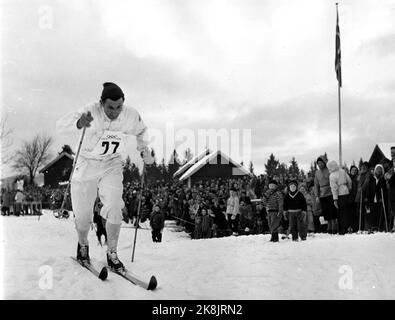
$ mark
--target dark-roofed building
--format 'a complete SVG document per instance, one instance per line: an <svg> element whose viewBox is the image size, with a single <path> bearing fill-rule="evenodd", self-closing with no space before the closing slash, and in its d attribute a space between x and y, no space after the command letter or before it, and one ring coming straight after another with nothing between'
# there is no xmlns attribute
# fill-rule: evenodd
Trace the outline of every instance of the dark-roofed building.
<svg viewBox="0 0 395 320"><path fill-rule="evenodd" d="M44 174L44 185L49 187L55 188L59 187L59 182L68 181L71 171L74 159L72 155L67 152L63 151L54 159L43 168L39 172Z"/></svg>
<svg viewBox="0 0 395 320"><path fill-rule="evenodd" d="M174 175L174 177L179 177L179 181L186 181L189 187L199 181L204 181L221 178L225 179L241 177L247 175L252 175L243 166L236 162L219 150L213 152L207 149L205 152L191 160L179 169Z"/></svg>
<svg viewBox="0 0 395 320"><path fill-rule="evenodd" d="M390 160L391 160L391 147L395 147L395 142L391 143L382 143L376 144L376 145L373 151L369 160L369 162L370 166L374 167L378 164L382 164L385 159Z"/></svg>

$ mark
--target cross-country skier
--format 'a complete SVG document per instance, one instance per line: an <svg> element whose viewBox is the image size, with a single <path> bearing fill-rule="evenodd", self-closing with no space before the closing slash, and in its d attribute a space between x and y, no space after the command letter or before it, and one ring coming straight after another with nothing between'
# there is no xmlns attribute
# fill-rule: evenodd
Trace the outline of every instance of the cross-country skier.
<svg viewBox="0 0 395 320"><path fill-rule="evenodd" d="M92 209L98 194L103 205L100 215L106 220L107 242L107 260L109 267L119 271L124 271L124 266L117 256L117 247L122 219L122 209L124 205L122 197L123 187L122 183L123 177L121 154L124 149L126 135L134 135L137 139L137 149L147 165L153 163L153 159L147 144L146 132L147 128L137 110L132 107L124 105L124 94L120 87L114 83L104 82L100 101L89 105L76 112L69 113L57 121L57 131L65 133L78 131L86 127L86 132L82 142L80 154L75 167L71 182L71 196L75 218L75 224L78 237L77 254L77 260L86 263L90 262L89 254L88 233L92 222L93 214Z"/></svg>

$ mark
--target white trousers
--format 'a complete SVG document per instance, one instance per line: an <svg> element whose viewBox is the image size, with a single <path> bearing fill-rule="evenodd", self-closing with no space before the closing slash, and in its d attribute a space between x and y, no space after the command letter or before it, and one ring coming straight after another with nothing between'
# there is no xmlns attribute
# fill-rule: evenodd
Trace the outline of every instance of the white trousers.
<svg viewBox="0 0 395 320"><path fill-rule="evenodd" d="M80 158L75 168L71 183L71 196L73 211L75 215L75 224L78 231L88 232L93 221L93 208L97 196L99 196L103 205L101 212L101 216L106 219L108 223L120 225L122 222L122 211L124 204L122 197L123 189L123 183L122 185L123 176L122 161L119 159L113 159L106 161L92 160L84 158Z"/></svg>

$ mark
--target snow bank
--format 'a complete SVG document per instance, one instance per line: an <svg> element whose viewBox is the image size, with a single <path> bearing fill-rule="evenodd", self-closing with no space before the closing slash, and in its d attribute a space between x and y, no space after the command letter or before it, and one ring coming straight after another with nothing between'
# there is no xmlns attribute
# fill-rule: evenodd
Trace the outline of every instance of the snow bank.
<svg viewBox="0 0 395 320"><path fill-rule="evenodd" d="M285 239L279 243L270 243L268 235L256 235L200 240L192 240L183 232L177 232L169 226L164 230L163 243L152 243L150 230L140 229L138 233L135 261L130 263L135 229L126 224L122 227L119 248L119 256L129 270L145 280L154 273L158 280L158 289L152 292L146 291L127 282L115 274L109 273L109 279L103 283L70 259L76 252L76 236L72 217L66 220L54 218L51 211L45 211L42 217L0 217L3 228L1 243L3 260L2 299L143 299L147 300L178 299L385 299L395 299L395 234L353 235L338 236L324 235L309 236L306 242L293 242ZM89 234L90 244L90 255L105 264L105 249L98 245L94 232Z"/></svg>

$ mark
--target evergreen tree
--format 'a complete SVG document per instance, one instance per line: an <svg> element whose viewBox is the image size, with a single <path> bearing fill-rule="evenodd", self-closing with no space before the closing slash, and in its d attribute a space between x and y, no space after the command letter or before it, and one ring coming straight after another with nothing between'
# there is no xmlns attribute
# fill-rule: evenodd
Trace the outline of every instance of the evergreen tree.
<svg viewBox="0 0 395 320"><path fill-rule="evenodd" d="M140 181L140 174L139 169L134 162L133 164L132 162L130 169L130 173L132 180L133 181L138 180L136 181Z"/></svg>
<svg viewBox="0 0 395 320"><path fill-rule="evenodd" d="M159 168L160 180L163 180L168 181L168 170L166 165L165 162L164 158L163 158L160 165L157 167Z"/></svg>
<svg viewBox="0 0 395 320"><path fill-rule="evenodd" d="M293 177L298 177L300 172L297 161L296 160L294 156L290 162L290 166L288 170L288 173Z"/></svg>
<svg viewBox="0 0 395 320"><path fill-rule="evenodd" d="M266 164L265 165L265 169L266 173L268 176L272 176L275 175L279 165L279 160L276 159L274 155L275 154L271 154L268 159Z"/></svg>
<svg viewBox="0 0 395 320"><path fill-rule="evenodd" d="M275 174L280 177L282 183L284 183L288 176L288 169L286 164L284 163L280 163L275 171Z"/></svg>
<svg viewBox="0 0 395 320"><path fill-rule="evenodd" d="M174 150L170 158L168 165L168 170L169 180L172 180L173 178L174 173L180 168L180 161L177 154L176 150Z"/></svg>
<svg viewBox="0 0 395 320"><path fill-rule="evenodd" d="M363 162L362 156L359 161L359 166L358 164L359 171L361 169Z"/></svg>
<svg viewBox="0 0 395 320"><path fill-rule="evenodd" d="M184 152L184 160L183 164L187 163L189 161L193 158L193 154L190 148L187 148Z"/></svg>
<svg viewBox="0 0 395 320"><path fill-rule="evenodd" d="M71 155L74 155L75 154L72 150L70 146L71 145L63 145L62 147L62 151L58 153L61 154L63 152L65 152Z"/></svg>
<svg viewBox="0 0 395 320"><path fill-rule="evenodd" d="M249 172L252 174L254 174L254 167L252 161L250 161L249 166Z"/></svg>

